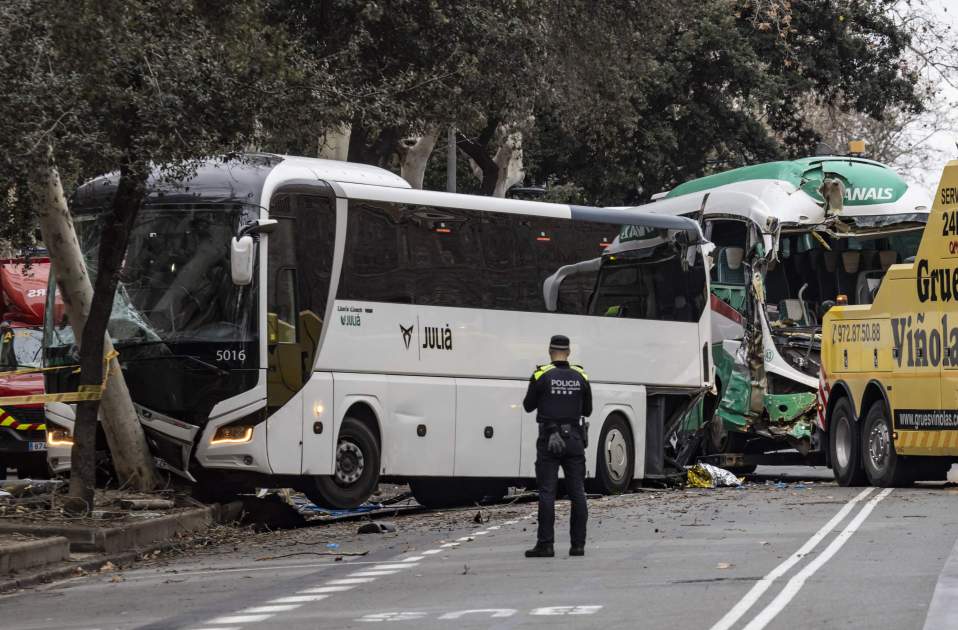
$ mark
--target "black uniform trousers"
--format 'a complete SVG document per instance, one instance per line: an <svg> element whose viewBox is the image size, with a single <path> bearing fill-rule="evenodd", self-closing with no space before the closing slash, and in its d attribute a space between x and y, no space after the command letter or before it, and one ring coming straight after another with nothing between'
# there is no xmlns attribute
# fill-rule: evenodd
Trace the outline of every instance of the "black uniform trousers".
<svg viewBox="0 0 958 630"><path fill-rule="evenodd" d="M559 466L564 470L566 488L571 501L570 540L572 546L584 546L586 538L587 508L584 485L585 469L585 451L581 431L576 427L570 427L569 436L564 438L566 445L565 451L560 455L553 454L547 449L548 437L542 430L540 424L540 434L537 441L536 477L539 495L538 514L538 544L554 544L555 503L557 488Z"/></svg>

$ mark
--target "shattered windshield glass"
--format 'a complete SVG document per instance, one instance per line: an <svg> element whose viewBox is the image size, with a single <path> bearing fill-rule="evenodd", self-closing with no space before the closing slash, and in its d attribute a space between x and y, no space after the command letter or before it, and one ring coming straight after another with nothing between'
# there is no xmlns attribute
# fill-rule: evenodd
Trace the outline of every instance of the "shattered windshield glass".
<svg viewBox="0 0 958 630"><path fill-rule="evenodd" d="M39 329L23 328L4 328L0 334L0 369L9 370L40 367L41 363L42 339L42 333Z"/></svg>
<svg viewBox="0 0 958 630"><path fill-rule="evenodd" d="M241 204L211 204L207 205L146 206L140 212L130 238L110 319L109 331L115 346L214 342L219 343L253 342L255 336L252 288L234 286L230 272L229 244L245 213ZM103 213L80 215L76 221L77 231L90 273L94 277ZM56 327L51 333L50 345L72 345L74 332L67 327Z"/></svg>

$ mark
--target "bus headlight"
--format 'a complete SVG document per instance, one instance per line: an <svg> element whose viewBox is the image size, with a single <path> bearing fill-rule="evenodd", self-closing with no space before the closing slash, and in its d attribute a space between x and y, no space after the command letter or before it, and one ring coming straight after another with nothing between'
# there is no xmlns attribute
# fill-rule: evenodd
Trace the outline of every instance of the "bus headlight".
<svg viewBox="0 0 958 630"><path fill-rule="evenodd" d="M46 435L46 442L48 447L57 447L72 446L74 444L72 434L65 429L59 428L52 428L47 430Z"/></svg>
<svg viewBox="0 0 958 630"><path fill-rule="evenodd" d="M211 444L234 444L247 443L252 439L253 427L246 425L231 425L218 428L211 440Z"/></svg>

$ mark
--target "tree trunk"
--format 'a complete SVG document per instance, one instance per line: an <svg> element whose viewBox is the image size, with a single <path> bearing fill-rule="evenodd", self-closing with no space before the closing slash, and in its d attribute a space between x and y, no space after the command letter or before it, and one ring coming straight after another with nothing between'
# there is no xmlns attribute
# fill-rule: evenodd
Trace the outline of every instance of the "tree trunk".
<svg viewBox="0 0 958 630"><path fill-rule="evenodd" d="M495 191L499 175L499 167L493 158L488 155L486 144L480 141L472 140L460 133L457 137L459 147L473 162L481 174L480 194L492 196Z"/></svg>
<svg viewBox="0 0 958 630"><path fill-rule="evenodd" d="M497 151L494 160L498 167L496 183L492 194L497 197L504 198L509 188L523 181L524 177L522 142L522 131L516 131L502 137Z"/></svg>
<svg viewBox="0 0 958 630"><path fill-rule="evenodd" d="M401 162L400 175L414 188L422 190L425 172L430 156L434 149L439 137L439 127L428 127L424 136L403 138L398 145Z"/></svg>
<svg viewBox="0 0 958 630"><path fill-rule="evenodd" d="M55 267L57 284L70 322L77 334L81 350L81 384L96 385L101 383L105 372L102 357L114 349L105 334L116 284L116 272L109 273L110 260L106 261L107 276L113 276L108 296L96 295L90 281L56 167L51 161L38 168L32 185L37 201L37 212L44 241ZM111 359L107 367L110 377L102 397L103 425L117 474L125 486L141 490L152 489L156 484L156 471L117 359ZM73 506L88 510L93 504L96 420L99 403L78 403L72 453L71 494L76 500ZM113 242L107 251L122 248L119 261L125 252L128 233L126 229L121 242ZM92 306L100 302L96 315L101 321L90 326ZM104 255L101 250L98 280L104 276ZM102 241L107 242L116 236L104 234ZM133 208L138 209L142 194ZM98 339L93 338L98 327Z"/></svg>
<svg viewBox="0 0 958 630"><path fill-rule="evenodd" d="M360 118L356 117L350 126L350 132L347 156L348 161L373 165L387 168L394 159L398 143L402 136L399 129L395 127L388 127L378 130L373 130L364 126Z"/></svg>
<svg viewBox="0 0 958 630"><path fill-rule="evenodd" d="M339 124L327 130L319 140L318 157L328 159L343 161L347 160L351 134L351 128L349 124Z"/></svg>

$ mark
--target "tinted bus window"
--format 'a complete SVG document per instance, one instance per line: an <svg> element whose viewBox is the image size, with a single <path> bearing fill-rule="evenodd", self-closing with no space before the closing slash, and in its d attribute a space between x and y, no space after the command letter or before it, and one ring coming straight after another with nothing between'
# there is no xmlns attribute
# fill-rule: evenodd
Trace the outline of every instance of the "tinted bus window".
<svg viewBox="0 0 958 630"><path fill-rule="evenodd" d="M692 322L698 321L707 303L707 296L705 288L705 273L701 254L697 252L692 265L688 265L680 251L671 244L662 244L650 250L628 253L607 258L600 269L598 283L590 310L592 315Z"/></svg>
<svg viewBox="0 0 958 630"><path fill-rule="evenodd" d="M618 234L620 225L605 223L561 220L534 216L351 201L347 229L346 247L338 299L438 306L536 312L547 312L543 289L544 281L563 267L600 258ZM676 249L667 243L640 261L622 256L599 272L583 272L567 277L559 287L558 313L605 315L610 306L620 305L619 316L697 321L705 302L705 278L700 255L693 269L685 269Z"/></svg>

